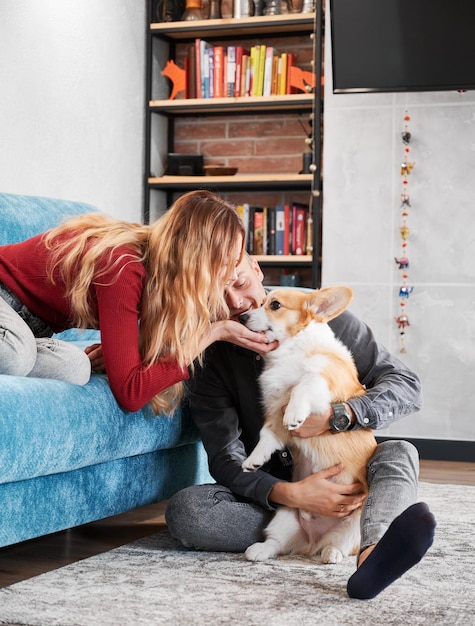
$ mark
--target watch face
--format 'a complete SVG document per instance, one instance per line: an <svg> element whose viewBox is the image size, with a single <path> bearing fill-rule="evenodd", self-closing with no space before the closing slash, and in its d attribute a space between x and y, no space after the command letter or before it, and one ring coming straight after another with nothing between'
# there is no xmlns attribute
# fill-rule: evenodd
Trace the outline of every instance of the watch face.
<svg viewBox="0 0 475 626"><path fill-rule="evenodd" d="M342 415L335 417L332 421L332 423L335 429L340 430L344 430L348 427L349 419L347 415Z"/></svg>
<svg viewBox="0 0 475 626"><path fill-rule="evenodd" d="M340 405L333 405L333 411L334 413L330 421L331 428L335 431L343 431L347 430L351 422L350 418L344 406Z"/></svg>

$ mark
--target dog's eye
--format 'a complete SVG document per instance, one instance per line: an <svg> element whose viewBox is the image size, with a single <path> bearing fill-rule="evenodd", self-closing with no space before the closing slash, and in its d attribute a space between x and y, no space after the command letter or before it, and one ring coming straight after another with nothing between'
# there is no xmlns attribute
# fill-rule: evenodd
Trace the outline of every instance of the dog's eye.
<svg viewBox="0 0 475 626"><path fill-rule="evenodd" d="M282 305L281 304L279 301L275 300L273 300L270 304L270 309L272 310L276 310L280 309Z"/></svg>

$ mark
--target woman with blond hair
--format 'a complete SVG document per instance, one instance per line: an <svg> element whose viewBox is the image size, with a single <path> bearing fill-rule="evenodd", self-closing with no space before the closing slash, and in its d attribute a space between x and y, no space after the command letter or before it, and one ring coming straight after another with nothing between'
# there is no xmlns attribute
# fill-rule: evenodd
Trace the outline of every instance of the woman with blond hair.
<svg viewBox="0 0 475 626"><path fill-rule="evenodd" d="M234 282L244 247L244 227L234 208L210 192L198 191L182 195L161 218L151 225L134 224L91 213L70 220L47 232L22 242L0 247L0 374L53 378L83 385L89 380L94 357L65 342L51 337L54 333L73 327L101 330L101 355L112 391L120 405L127 410L136 411L150 401L156 412L172 410L181 396L182 382L189 377L189 369L212 342L226 340L262 353L269 349L265 338L228 319L229 312L224 297L226 285Z"/></svg>

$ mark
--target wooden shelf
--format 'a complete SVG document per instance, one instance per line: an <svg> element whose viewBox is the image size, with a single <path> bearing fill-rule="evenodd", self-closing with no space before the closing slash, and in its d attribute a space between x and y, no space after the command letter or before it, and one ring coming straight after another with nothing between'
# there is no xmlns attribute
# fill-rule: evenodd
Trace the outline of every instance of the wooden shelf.
<svg viewBox="0 0 475 626"><path fill-rule="evenodd" d="M151 100L148 105L152 111L168 115L195 115L201 113L216 113L214 114L233 112L233 113L285 111L309 112L313 109L314 97L312 93L300 93L282 96L234 97L227 97L203 99Z"/></svg>
<svg viewBox="0 0 475 626"><path fill-rule="evenodd" d="M262 16L237 19L230 18L173 22L151 23L150 28L151 34L172 40L185 40L197 38L210 38L239 37L251 35L270 35L284 33L293 33L300 35L305 32L312 33L315 20L315 13L303 13L272 16Z"/></svg>
<svg viewBox="0 0 475 626"><path fill-rule="evenodd" d="M252 255L260 264L275 265L300 265L307 266L311 265L312 261L312 255Z"/></svg>
<svg viewBox="0 0 475 626"><path fill-rule="evenodd" d="M229 190L238 189L248 189L252 190L275 189L308 190L310 191L313 177L312 174L267 174L246 174L230 176L170 176L152 177L148 178L148 182L149 186L156 189L171 190L175 189L180 190L190 190L200 188L225 188ZM320 193L314 191L313 195Z"/></svg>

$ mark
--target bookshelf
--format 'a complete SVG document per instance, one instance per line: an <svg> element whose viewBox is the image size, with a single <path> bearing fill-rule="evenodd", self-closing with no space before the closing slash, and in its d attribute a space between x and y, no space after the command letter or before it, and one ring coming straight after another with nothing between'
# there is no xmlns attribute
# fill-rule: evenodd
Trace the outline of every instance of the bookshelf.
<svg viewBox="0 0 475 626"><path fill-rule="evenodd" d="M311 234L307 236L307 248L302 255L256 254L269 284L278 284L283 274L299 273L302 286L320 287L321 215L321 144L322 94L321 81L323 24L322 13L322 0L317 0L315 13L302 13L235 19L229 18L174 22L157 22L153 21L155 1L149 0L147 24L147 80L145 132L144 222L155 219L183 192L206 187L234 203L247 202L254 204L306 203L309 208ZM214 45L251 45L255 43L277 45L283 50L301 43L308 47L303 60L316 75L316 87L309 93L297 90L289 94L229 97L187 98L180 92L175 99L169 99L172 84L160 73L170 59L183 68L187 48L199 37ZM311 173L300 173L296 164L297 155L301 166L305 143L303 136L298 140L290 136L289 143L296 146L289 171L258 169L266 158L256 159L255 171L247 171L244 165L234 176L179 176L167 174L167 157L169 153L197 154L196 142L183 140L183 125L190 124L229 124L242 119L251 126L261 123L267 126L287 124L289 119L294 120L294 127L303 120L309 120L313 131L312 158L314 169ZM218 156L203 149L204 162L214 163L223 158L222 145ZM227 165L234 165L243 156L231 152L223 157ZM269 146L274 141L270 132ZM234 143L239 144L239 136Z"/></svg>

